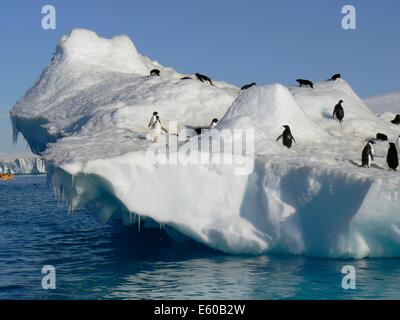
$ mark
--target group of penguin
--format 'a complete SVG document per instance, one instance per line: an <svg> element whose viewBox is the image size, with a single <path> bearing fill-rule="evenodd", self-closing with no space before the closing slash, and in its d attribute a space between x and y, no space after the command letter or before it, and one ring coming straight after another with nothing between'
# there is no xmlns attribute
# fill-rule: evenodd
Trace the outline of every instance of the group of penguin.
<svg viewBox="0 0 400 320"><path fill-rule="evenodd" d="M287 148L291 148L293 141L296 142L296 141L291 132L291 128L287 125L283 125L284 129L283 133L275 140L278 141L282 138L283 145L287 147ZM338 119L340 123L342 123L344 116L344 110L342 106L343 100L340 100L335 106L333 111L333 115L332 116L337 118ZM297 79L296 82L298 82L300 87L307 86L313 89L314 85L312 81L304 79ZM326 81L335 81L340 78L341 78L341 74L336 74ZM246 85L245 87L241 88L247 89Z"/></svg>
<svg viewBox="0 0 400 320"><path fill-rule="evenodd" d="M389 143L389 148L387 154L386 161L391 171L392 170L397 171L397 168L399 164L398 155L397 151L396 144L392 142ZM376 143L372 140L370 140L366 145L363 150L362 153L362 163L361 167L365 167L370 168L371 164L374 159L374 150L372 145ZM399 143L400 135L397 140L397 144L399 145Z"/></svg>
<svg viewBox="0 0 400 320"><path fill-rule="evenodd" d="M149 122L148 127L150 131L149 139L154 142L157 142L160 136L160 135L168 133L167 129L164 128L161 124L160 117L157 111L154 111ZM219 119L215 118L211 121L211 124L207 127L197 127L193 128L194 132L199 135L199 133L200 135L202 130L210 130L214 128L215 128L218 123Z"/></svg>
<svg viewBox="0 0 400 320"><path fill-rule="evenodd" d="M161 134L167 134L168 132L161 124L160 116L157 111L154 111L149 122L148 127L150 130L149 135L149 139L154 142L157 142ZM208 127L199 127L193 128L196 134L200 134L202 129L207 129L212 130L217 124L219 119L214 118L211 123ZM214 86L211 79L207 76L199 73L194 74L198 80L202 82L209 82L210 86ZM150 76L160 76L160 70L156 69L152 69L150 72ZM191 80L191 77L185 76L179 80Z"/></svg>
<svg viewBox="0 0 400 320"><path fill-rule="evenodd" d="M167 130L162 126L158 112L154 111L152 116L148 125L152 133L152 139L155 143L161 134L166 134ZM361 157L362 161L361 167L365 167L370 168L371 164L374 159L374 153L373 144L375 144L374 140L369 140L363 149ZM396 171L399 164L397 149L395 143L390 142L387 154L386 161L390 169ZM276 141L282 140L283 145L288 148L292 147L293 142L297 143L291 132L289 125L283 125L284 130L281 135L277 137ZM343 100L339 100L339 102L335 105L332 116L338 120L341 125L344 118ZM208 127L201 127L193 128L196 134L200 134L202 129L212 129L218 124L218 119L214 118ZM304 79L297 79L296 82L298 82L300 87L306 86L313 89L314 85L312 81ZM205 75L197 73L195 75L198 80L202 82L206 81L213 86L212 80ZM387 136L379 132L376 137L379 140L387 141L388 140ZM150 71L150 76L160 76L160 72L157 68ZM256 85L255 82L242 86L240 90L246 90ZM341 74L334 74L328 81L335 81L341 78ZM400 113L391 122L394 124L400 125ZM400 134L397 140L398 147L400 147ZM192 79L191 77L184 77L180 80L185 80Z"/></svg>
<svg viewBox="0 0 400 320"><path fill-rule="evenodd" d="M198 80L202 82L208 81L211 86L214 86L211 79L207 76L199 73L196 73L195 75ZM150 76L160 76L160 70L156 69L154 69L150 71ZM192 78L188 76L184 76L186 77L183 77L179 80L191 80Z"/></svg>
<svg viewBox="0 0 400 320"><path fill-rule="evenodd" d="M373 144L375 144L374 140L369 140L363 149L361 157L362 161L361 167L365 167L370 168L371 164L374 159L374 153ZM396 171L399 164L398 154L396 144L390 141L389 148L387 154L386 161L390 169ZM288 125L282 126L285 128L283 132L275 141L279 141L282 137L283 143L289 149L292 145L293 141L296 142L294 138ZM339 100L339 102L335 105L332 116L338 120L341 124L344 118L344 110L342 104L344 100ZM308 80L302 79L295 80L298 82L300 87L305 86L312 88L315 88L312 82ZM384 134L381 133L377 133L376 138L378 140L387 141L388 137ZM327 81L334 81L342 77L340 74L335 74ZM391 121L394 124L400 125L400 114L398 114L395 119ZM397 140L398 147L400 147L400 134Z"/></svg>

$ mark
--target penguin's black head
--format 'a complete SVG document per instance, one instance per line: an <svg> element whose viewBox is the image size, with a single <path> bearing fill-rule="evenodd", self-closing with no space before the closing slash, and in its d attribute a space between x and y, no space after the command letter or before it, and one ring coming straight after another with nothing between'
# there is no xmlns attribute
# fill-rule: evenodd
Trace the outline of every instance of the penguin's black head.
<svg viewBox="0 0 400 320"><path fill-rule="evenodd" d="M195 76L197 77L201 74L198 73L196 73Z"/></svg>
<svg viewBox="0 0 400 320"><path fill-rule="evenodd" d="M153 111L153 115L157 116L158 114L159 113L155 111L154 113Z"/></svg>
<svg viewBox="0 0 400 320"><path fill-rule="evenodd" d="M216 119L215 117L212 121L212 123L217 123L218 121L217 117Z"/></svg>
<svg viewBox="0 0 400 320"><path fill-rule="evenodd" d="M343 104L343 100L339 100L340 105L342 102Z"/></svg>
<svg viewBox="0 0 400 320"><path fill-rule="evenodd" d="M390 141L389 146L393 148L394 146L395 148L395 143L391 142Z"/></svg>
<svg viewBox="0 0 400 320"><path fill-rule="evenodd" d="M376 143L372 140L369 140L368 143L370 144L374 144Z"/></svg>
<svg viewBox="0 0 400 320"><path fill-rule="evenodd" d="M250 84L253 86L255 86L257 84L254 82Z"/></svg>
<svg viewBox="0 0 400 320"><path fill-rule="evenodd" d="M283 125L284 128L288 130L290 130L290 127L287 125Z"/></svg>

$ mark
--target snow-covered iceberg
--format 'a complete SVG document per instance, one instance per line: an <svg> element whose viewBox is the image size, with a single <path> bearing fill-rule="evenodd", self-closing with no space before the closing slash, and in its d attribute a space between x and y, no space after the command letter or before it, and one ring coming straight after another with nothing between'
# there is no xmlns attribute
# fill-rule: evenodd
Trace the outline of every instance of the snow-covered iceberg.
<svg viewBox="0 0 400 320"><path fill-rule="evenodd" d="M12 155L0 154L0 173L26 174L42 174L46 173L46 168L45 161L38 156L21 154L23 155Z"/></svg>
<svg viewBox="0 0 400 320"><path fill-rule="evenodd" d="M396 115L400 113L400 91L398 91L382 95L368 98L363 100L370 109L378 114L381 119L388 122L394 119Z"/></svg>
<svg viewBox="0 0 400 320"><path fill-rule="evenodd" d="M400 91L395 91L397 92L394 92L378 96L366 98L364 101L369 108L375 112L379 114L383 113L384 112L388 112L399 113L400 111Z"/></svg>
<svg viewBox="0 0 400 320"><path fill-rule="evenodd" d="M62 38L51 62L35 85L17 103L10 114L16 136L22 132L33 151L45 157L49 164L48 176L58 195L68 202L71 208L86 207L103 223L118 217L126 223L136 223L141 220L148 226L164 227L174 240L190 238L224 252L239 254L283 253L330 257L400 257L400 177L398 173L387 171L385 165L387 142L378 142L376 146L376 164L370 169L359 168L361 151L366 142L380 132L387 134L392 141L399 135L399 128L378 117L365 105L344 80L316 82L315 89L283 86L279 84L254 87L244 91L221 81L213 81L214 86L195 80L193 75L181 74L139 54L132 42L125 36L105 40L90 31L77 29ZM235 160L253 160L249 174L238 174L238 163L175 161L164 163L149 160L149 149L169 141L189 128L209 125L212 118L221 119L217 127L221 133L205 132L186 141L179 138L175 149L169 151L170 160L182 151L207 141L211 144L226 136L221 132L240 130L253 132L251 148L243 148L243 153L237 154L236 149L219 150L221 155L235 154ZM155 143L146 140L147 124L153 112L158 110L163 126L170 129L168 136ZM293 148L288 149L275 139L282 133L284 123L289 125L296 140ZM345 118L343 126L332 118L333 107L340 100L344 100ZM216 155L213 148L193 154L201 159ZM148 75L153 68L161 70L161 77ZM192 155L183 153L184 160ZM194 79L181 80L186 75Z"/></svg>

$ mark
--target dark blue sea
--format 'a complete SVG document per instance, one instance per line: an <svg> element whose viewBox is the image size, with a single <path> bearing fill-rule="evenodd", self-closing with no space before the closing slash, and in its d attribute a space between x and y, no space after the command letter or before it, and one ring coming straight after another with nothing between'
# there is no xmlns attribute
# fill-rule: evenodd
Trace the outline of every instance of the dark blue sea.
<svg viewBox="0 0 400 320"><path fill-rule="evenodd" d="M125 226L117 221L102 226L86 210L79 210L69 215L64 205L59 204L48 187L44 176L18 176L15 180L8 182L0 181L0 299L365 299L400 299L400 259L337 260L308 258L299 256L233 256L220 253L195 243L175 244L162 231L151 229L138 231L137 226ZM346 290L342 288L342 268L345 264L356 267L356 290ZM56 288L47 290L42 288L42 268L45 264L54 266Z"/></svg>

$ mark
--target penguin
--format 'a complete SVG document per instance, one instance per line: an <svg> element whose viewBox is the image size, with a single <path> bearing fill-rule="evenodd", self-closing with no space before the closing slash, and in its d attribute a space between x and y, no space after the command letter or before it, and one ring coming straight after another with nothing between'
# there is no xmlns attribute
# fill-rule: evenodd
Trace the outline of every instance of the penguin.
<svg viewBox="0 0 400 320"><path fill-rule="evenodd" d="M157 114L156 119L150 130L150 135L151 139L153 142L157 142L159 138L162 134L167 134L168 132L161 124L160 118Z"/></svg>
<svg viewBox="0 0 400 320"><path fill-rule="evenodd" d="M387 155L387 163L390 169L396 171L399 164L398 156L396 147L395 143L391 143L393 142L389 143L389 147Z"/></svg>
<svg viewBox="0 0 400 320"><path fill-rule="evenodd" d="M217 125L219 121L217 118L214 118L211 123L209 127L210 130L215 128Z"/></svg>
<svg viewBox="0 0 400 320"><path fill-rule="evenodd" d="M195 75L199 81L200 80L202 82L207 81L211 84L210 85L214 86L210 78L205 75L204 75L197 73Z"/></svg>
<svg viewBox="0 0 400 320"><path fill-rule="evenodd" d="M341 78L341 74L335 74L327 81L336 81L337 79Z"/></svg>
<svg viewBox="0 0 400 320"><path fill-rule="evenodd" d="M385 134L381 133L377 133L376 135L376 139L379 140L384 141L388 141L388 138Z"/></svg>
<svg viewBox="0 0 400 320"><path fill-rule="evenodd" d="M397 114L394 120L391 121L391 123L396 125L400 125L400 114Z"/></svg>
<svg viewBox="0 0 400 320"><path fill-rule="evenodd" d="M304 86L308 86L312 88L314 88L313 84L314 86L313 82L309 81L310 80L301 79L297 79L296 82L298 82L300 87L302 87L304 84Z"/></svg>
<svg viewBox="0 0 400 320"><path fill-rule="evenodd" d="M156 69L154 69L150 71L150 76L160 76L160 70Z"/></svg>
<svg viewBox="0 0 400 320"><path fill-rule="evenodd" d="M158 112L156 111L154 111L150 120L149 125L148 123L148 128L151 128L154 124L156 120L157 115L158 117Z"/></svg>
<svg viewBox="0 0 400 320"><path fill-rule="evenodd" d="M284 129L285 128L283 132L276 140L277 141L282 138L283 138L283 146L284 144L287 148L291 148L293 140L295 143L296 141L292 134L289 126L287 125L283 125Z"/></svg>
<svg viewBox="0 0 400 320"><path fill-rule="evenodd" d="M334 107L333 116L334 117L336 116L340 123L342 123L344 116L344 110L341 104L343 103L343 100L340 100L336 106Z"/></svg>
<svg viewBox="0 0 400 320"><path fill-rule="evenodd" d="M210 130L215 128L218 123L219 120L216 118L214 118L211 123L210 126L206 127L198 127L192 128L196 133L196 134L200 135L203 129L204 130L208 130L206 129Z"/></svg>
<svg viewBox="0 0 400 320"><path fill-rule="evenodd" d="M370 168L371 164L374 159L374 150L372 145L376 143L375 142L371 140L365 145L365 146L362 152L362 163L361 167L365 167Z"/></svg>
<svg viewBox="0 0 400 320"><path fill-rule="evenodd" d="M248 84L241 87L241 90L246 90L256 85L256 83L254 82L249 84Z"/></svg>

